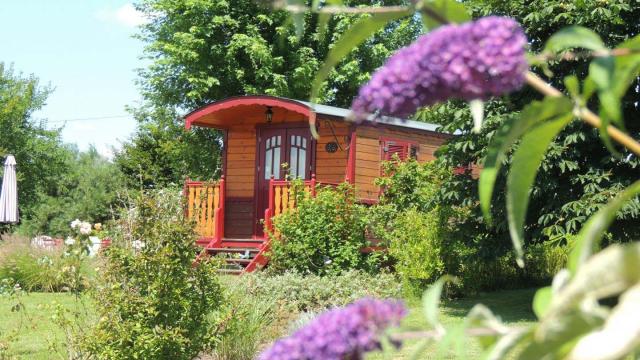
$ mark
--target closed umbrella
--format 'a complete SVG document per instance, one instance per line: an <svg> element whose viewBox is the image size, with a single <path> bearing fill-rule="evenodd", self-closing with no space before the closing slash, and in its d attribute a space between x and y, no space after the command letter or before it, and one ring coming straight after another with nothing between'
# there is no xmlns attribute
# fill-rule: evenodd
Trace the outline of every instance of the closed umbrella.
<svg viewBox="0 0 640 360"><path fill-rule="evenodd" d="M9 155L6 160L4 166L4 172L1 191L0 194L0 223L17 223L19 219L17 199L17 185L15 168L16 164L14 156Z"/></svg>

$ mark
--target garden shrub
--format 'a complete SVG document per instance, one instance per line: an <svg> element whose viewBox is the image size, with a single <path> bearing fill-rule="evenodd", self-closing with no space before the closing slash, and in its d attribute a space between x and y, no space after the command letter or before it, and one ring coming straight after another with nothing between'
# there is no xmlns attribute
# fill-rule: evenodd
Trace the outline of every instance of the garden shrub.
<svg viewBox="0 0 640 360"><path fill-rule="evenodd" d="M436 194L440 189L442 182L452 177L452 170L435 162L430 162L420 163L414 159L410 158L405 161L398 161L398 159L383 162L381 166L382 170L382 177L376 179L376 183L383 191L380 197L380 204L393 206L398 211L413 208L422 212L427 212L438 205Z"/></svg>
<svg viewBox="0 0 640 360"><path fill-rule="evenodd" d="M411 295L417 295L442 274L451 272L450 264L457 263L459 251L465 249L460 243L460 232L455 227L457 218L465 215L465 209L439 205L435 200L442 181L452 176L451 170L434 162L420 163L413 159L401 162L398 159L382 163L383 176L375 181L383 190L379 204L371 209L369 230L388 247L390 256L407 293Z"/></svg>
<svg viewBox="0 0 640 360"><path fill-rule="evenodd" d="M273 270L281 272L288 270L321 275L336 274L348 269L360 269L372 272L377 269L382 257L380 253L366 253L361 250L370 245L365 236L365 230L367 223L366 208L356 203L355 191L351 185L344 183L335 188L327 187L319 188L315 197L305 196L303 191L298 192L296 209L285 212L274 219L274 233L269 235L272 240L269 265Z"/></svg>
<svg viewBox="0 0 640 360"><path fill-rule="evenodd" d="M275 339L288 333L303 325L316 314L330 308L348 304L362 297L392 298L400 296L402 287L394 275L387 273L372 275L363 271L348 270L336 275L323 275L303 274L289 271L281 274L266 271L250 273L237 277L222 277L225 282L226 300L222 309L211 316L210 321L218 324L218 341L214 350L210 354L212 358L223 360L253 360L260 349Z"/></svg>
<svg viewBox="0 0 640 360"><path fill-rule="evenodd" d="M214 318L209 320L218 324L217 335L218 340L214 350L211 355L215 360L253 360L263 344L281 335L278 321L278 316L273 299L249 297L242 291L238 291L237 287L232 287L225 297L225 307L215 314Z"/></svg>
<svg viewBox="0 0 640 360"><path fill-rule="evenodd" d="M93 265L91 260L86 257L71 256L61 249L42 249L29 246L28 239L13 237L0 244L0 280L5 280L18 285L26 291L51 292L68 291L79 291L89 287L93 274Z"/></svg>
<svg viewBox="0 0 640 360"><path fill-rule="evenodd" d="M198 252L195 242L196 237L192 225L185 217L181 207L179 191L162 190L138 195L121 215L111 246L104 251L105 263L101 270L95 297L99 321L83 336L82 349L98 359L192 359L202 351L210 348L215 344L216 324L207 319L221 305L221 287L218 281L215 264L205 258L194 267L194 261Z"/></svg>
<svg viewBox="0 0 640 360"><path fill-rule="evenodd" d="M483 291L532 287L547 284L555 273L565 265L567 248L548 244L534 244L527 247L526 266L523 270L517 266L514 255L502 241L474 237L475 231L471 231L466 227L476 205L456 207L438 204L438 195L443 181L452 181L453 171L436 162L422 163L410 159L404 162L390 161L383 164L383 176L376 181L384 190L378 205L371 209L369 229L387 244L390 256L408 294L417 295L442 274L455 275L459 282L447 285L447 296L467 296Z"/></svg>
<svg viewBox="0 0 640 360"><path fill-rule="evenodd" d="M288 309L290 313L320 311L325 309L350 303L359 298L366 297L388 298L402 296L402 287L397 278L392 274L384 272L372 275L363 271L349 270L336 275L323 276L297 273L292 271L276 275L271 275L265 272L246 274L237 279L241 282L240 287L247 297L258 299L271 299L284 308Z"/></svg>
<svg viewBox="0 0 640 360"><path fill-rule="evenodd" d="M458 265L451 273L461 280L456 284L450 284L448 290L450 296L470 295L483 291L490 291L531 287L548 285L555 274L566 265L569 249L568 247L545 243L528 246L525 252L525 268L517 267L514 252L508 252L503 255L492 258L483 258L475 251L471 249L463 255L459 256Z"/></svg>
<svg viewBox="0 0 640 360"><path fill-rule="evenodd" d="M399 214L393 222L393 230L388 234L389 254L396 260L395 269L401 278L406 290L413 295L418 295L432 282L444 273L444 263L442 259L443 243L449 232L446 227L447 213L437 207L428 212L420 212L412 208Z"/></svg>

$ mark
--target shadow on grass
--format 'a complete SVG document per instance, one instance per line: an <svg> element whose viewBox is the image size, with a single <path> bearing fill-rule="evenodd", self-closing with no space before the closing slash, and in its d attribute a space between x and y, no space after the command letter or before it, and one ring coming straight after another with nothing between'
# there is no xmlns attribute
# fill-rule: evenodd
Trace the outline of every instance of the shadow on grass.
<svg viewBox="0 0 640 360"><path fill-rule="evenodd" d="M458 317L464 317L475 304L481 303L488 307L494 314L504 321L509 323L518 322L526 322L535 321L536 319L531 306L534 294L537 289L527 289L502 291L495 293L487 293L465 299L460 299L445 301L443 305L443 311L448 315Z"/></svg>

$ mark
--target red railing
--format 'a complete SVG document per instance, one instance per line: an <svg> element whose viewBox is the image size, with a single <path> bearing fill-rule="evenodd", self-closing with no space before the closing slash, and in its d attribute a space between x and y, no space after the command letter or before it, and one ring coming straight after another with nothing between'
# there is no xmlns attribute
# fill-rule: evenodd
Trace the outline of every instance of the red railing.
<svg viewBox="0 0 640 360"><path fill-rule="evenodd" d="M224 175L219 181L211 182L192 181L188 180L185 182L184 193L187 204L185 209L187 218L194 221L196 225L195 230L199 236L198 243L210 247L216 247L221 244L224 233L225 184Z"/></svg>

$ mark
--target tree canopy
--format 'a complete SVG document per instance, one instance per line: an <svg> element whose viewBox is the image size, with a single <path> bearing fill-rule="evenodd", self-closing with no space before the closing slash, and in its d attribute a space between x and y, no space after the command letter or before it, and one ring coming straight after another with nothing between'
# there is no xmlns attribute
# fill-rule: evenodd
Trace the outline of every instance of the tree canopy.
<svg viewBox="0 0 640 360"><path fill-rule="evenodd" d="M526 227L531 242L552 240L565 241L578 232L587 219L612 197L634 181L640 163L636 157L627 152L618 157L609 152L598 135L598 131L579 123L573 123L565 129L550 147L537 176L537 180L532 190ZM640 4L623 1L612 1L605 4L591 1L571 2L552 0L541 0L529 2L481 1L465 1L476 17L494 14L513 16L523 25L533 50L540 51L544 43L556 30L569 25L582 25L597 31L610 47L638 33L637 19L640 14ZM459 130L460 134L439 151L440 160L452 166L471 164L482 164L490 141L496 130L507 118L519 115L523 105L541 97L526 89L508 97L491 101L485 105L485 122L479 134L473 132L470 112L467 104L452 102L426 109L417 116L423 120L442 124L447 131ZM477 207L474 217L468 219L468 226L465 230L477 233L476 240L492 257L497 247L507 250L510 246L507 226L504 193L496 193L492 202L493 226L487 228ZM446 183L441 194L441 200L451 203L475 206L478 196L477 181L468 176L458 177ZM614 239L626 238L637 233L640 205L637 200L627 205L619 215L617 224L610 229ZM575 61L571 63L552 64L549 69L554 75L548 80L563 90L565 85L557 80L573 73L581 79L586 78L588 61ZM640 97L637 91L629 91L623 105L624 117L629 120L637 118L640 113L637 104ZM637 136L640 126L627 120L627 129ZM503 166L498 187L503 186L508 166Z"/></svg>
<svg viewBox="0 0 640 360"><path fill-rule="evenodd" d="M13 154L18 165L16 172L18 183L19 204L21 216L30 217L41 196L58 194L60 190L60 180L68 169L67 161L70 154L63 148L59 130L47 130L43 125L32 118L32 114L44 105L50 89L39 85L38 80L35 76L25 76L15 73L12 67L7 67L0 62L0 155L3 159L8 154Z"/></svg>
<svg viewBox="0 0 640 360"><path fill-rule="evenodd" d="M50 92L50 88L40 86L36 77L16 74L12 68L0 63L0 160L10 153L15 156L17 164L16 171L18 186L18 199L21 223L17 231L26 235L45 234L55 236L64 236L69 231L69 221L78 218L98 223L110 218L112 205L116 204L117 194L122 185L120 173L115 165L103 157L93 148L86 152L80 152L73 146L63 143L61 137L61 129L47 130L45 120L39 121L33 118L33 113L43 107Z"/></svg>
<svg viewBox="0 0 640 360"><path fill-rule="evenodd" d="M232 96L255 94L265 94L300 99L308 99L315 75L334 43L361 15L339 15L331 17L324 32L319 32L317 15L306 14L304 30L298 35L286 11L275 10L264 4L253 0L197 0L186 2L167 0L144 0L136 5L152 21L143 27L138 35L146 44L144 56L151 63L139 72L139 83L145 101L144 105L134 111L139 124L137 133L116 157L116 161L131 183L149 187L181 182L186 177L206 179L215 176L219 168L220 136L214 131L207 129L183 130L183 121L179 115L211 102ZM359 88L393 51L415 39L421 28L416 18L410 17L392 23L356 49L331 72L321 92L320 102L340 106L348 106ZM350 1L348 5L371 4L364 1ZM375 1L381 5L393 5L393 1Z"/></svg>

